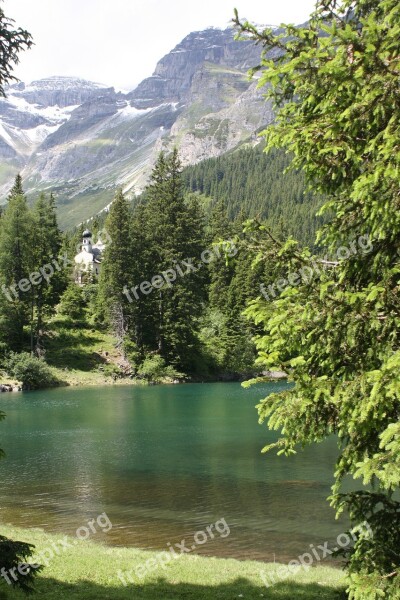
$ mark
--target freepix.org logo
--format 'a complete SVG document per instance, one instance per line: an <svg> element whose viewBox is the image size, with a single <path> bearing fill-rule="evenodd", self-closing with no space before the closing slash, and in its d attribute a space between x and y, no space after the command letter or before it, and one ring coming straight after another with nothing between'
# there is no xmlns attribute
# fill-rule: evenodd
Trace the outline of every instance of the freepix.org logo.
<svg viewBox="0 0 400 600"><path fill-rule="evenodd" d="M193 258L188 258L179 262L175 261L173 265L159 274L152 277L150 281L143 281L139 284L129 288L125 285L123 289L123 293L131 304L134 298L139 301L139 294L148 295L153 291L166 287L170 287L177 281L178 277L184 277L192 273L196 273L205 265L209 264L223 256L234 257L238 251L232 240L226 240L220 244L216 245L211 249L207 249L203 251L200 258L200 262L196 265Z"/></svg>
<svg viewBox="0 0 400 600"><path fill-rule="evenodd" d="M296 271L291 271L286 278L279 278L273 283L267 286L263 282L260 286L260 290L265 299L269 301L274 299L285 290L290 287L296 287L305 283L309 283L317 276L322 274L324 264L336 265L352 256L359 254L364 255L373 251L373 245L369 235L362 235L357 240L353 240L348 246L343 246L337 249L336 254L333 260L314 261Z"/></svg>

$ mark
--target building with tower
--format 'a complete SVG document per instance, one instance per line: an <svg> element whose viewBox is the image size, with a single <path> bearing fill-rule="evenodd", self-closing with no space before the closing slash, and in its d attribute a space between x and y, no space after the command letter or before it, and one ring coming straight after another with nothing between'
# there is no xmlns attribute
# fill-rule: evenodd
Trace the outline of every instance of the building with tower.
<svg viewBox="0 0 400 600"><path fill-rule="evenodd" d="M92 238L92 234L87 228L82 235L81 251L75 256L75 280L79 285L83 285L95 279L100 275L102 258L105 246L100 237L99 238L96 244L93 245Z"/></svg>

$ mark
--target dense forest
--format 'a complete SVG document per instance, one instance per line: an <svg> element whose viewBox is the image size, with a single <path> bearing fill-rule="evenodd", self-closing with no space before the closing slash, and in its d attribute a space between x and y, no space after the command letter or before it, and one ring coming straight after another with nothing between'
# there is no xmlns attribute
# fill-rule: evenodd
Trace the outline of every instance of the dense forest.
<svg viewBox="0 0 400 600"><path fill-rule="evenodd" d="M260 266L252 270L249 252L244 252L241 243L244 215L241 211L235 220L230 220L224 200L215 201L206 214L202 200L197 194L185 193L177 150L169 156L160 155L145 193L132 207L119 190L106 218L96 219L90 224L94 235L105 235L107 241L100 278L90 270L81 276L82 285L78 285L74 258L80 248L83 227L63 235L58 229L53 196L41 196L29 206L19 175L0 219L1 325L0 332L1 348L5 369L14 377L20 376L27 386L54 384L54 377L44 370L46 362L52 364L52 352L56 343L51 325L55 316L64 318L63 326L74 328L93 327L111 332L130 367L129 374L148 380L189 377L200 378L234 378L255 372L255 347L252 339L255 329L242 315L247 301L259 295L265 269ZM38 369L39 376L32 376L31 369Z"/></svg>
<svg viewBox="0 0 400 600"><path fill-rule="evenodd" d="M311 192L301 171L289 168L292 158L280 149L265 153L265 145L261 142L254 147L243 148L218 157L208 159L196 165L185 168L183 172L183 182L185 190L203 195L206 209L214 206L216 202L221 201L225 203L228 218L234 221L240 214L249 217L257 217L268 222L274 227L281 222L286 232L304 244L313 245L316 232L326 219L322 217L317 217L317 213L322 204L322 197Z"/></svg>
<svg viewBox="0 0 400 600"><path fill-rule="evenodd" d="M310 247L322 218L315 216L322 200L307 191L304 175L298 170L288 171L289 159L280 149L266 156L261 144L182 169L176 150L170 156L160 155L147 188L130 203L119 190L108 213L103 213L71 232L61 233L58 227L54 197L41 195L32 205L26 198L19 175L0 218L0 265L2 293L0 304L0 338L5 371L30 387L55 383L55 376L44 371L46 363L57 366L54 353L66 335L56 336L53 325L55 316L63 319L63 328L94 327L111 333L128 367L112 372L116 378L126 375L151 380L192 378L196 379L239 378L259 372L260 368L255 365L256 351L253 339L259 328L242 314L249 301L265 294L266 284L277 280L283 271L273 263L257 262L254 244L260 233L255 230L243 234L243 226L248 218L255 216L283 242L292 236ZM89 226L94 237L103 236L107 243L100 277L88 271L78 280L74 258L81 247L83 231Z"/></svg>

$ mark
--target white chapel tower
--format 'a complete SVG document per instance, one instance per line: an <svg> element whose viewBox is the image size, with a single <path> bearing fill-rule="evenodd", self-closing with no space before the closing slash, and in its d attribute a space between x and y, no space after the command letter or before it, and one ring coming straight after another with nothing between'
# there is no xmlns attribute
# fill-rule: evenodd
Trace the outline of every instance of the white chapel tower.
<svg viewBox="0 0 400 600"><path fill-rule="evenodd" d="M97 278L100 274L102 257L102 253L105 247L104 243L99 239L95 245L92 244L92 234L87 228L82 235L81 251L75 256L75 262L76 266L75 273L75 281L80 285L82 285L93 277Z"/></svg>

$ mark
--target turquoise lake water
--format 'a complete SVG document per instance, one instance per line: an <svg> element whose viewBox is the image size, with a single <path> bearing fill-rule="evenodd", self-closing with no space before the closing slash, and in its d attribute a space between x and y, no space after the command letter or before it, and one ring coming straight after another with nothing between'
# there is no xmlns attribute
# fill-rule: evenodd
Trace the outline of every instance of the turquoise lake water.
<svg viewBox="0 0 400 600"><path fill-rule="evenodd" d="M335 521L333 512L326 501L332 482L333 465L338 452L336 442L332 439L290 458L261 454L262 447L278 437L259 424L255 404L269 393L285 388L285 383L264 384L245 390L237 383L139 387L69 388L20 394L3 394L0 399L0 409L8 416L0 425L0 444L8 456L0 462L0 521L27 527L41 527L48 531L72 534L91 519L105 512L114 526L106 535L97 533L98 539L112 545L133 546L150 549L166 549L168 543L175 544L223 518L228 525L231 534L225 537L216 536L198 549L202 554L260 560L290 560L307 551L310 545L332 541L346 526Z"/></svg>

